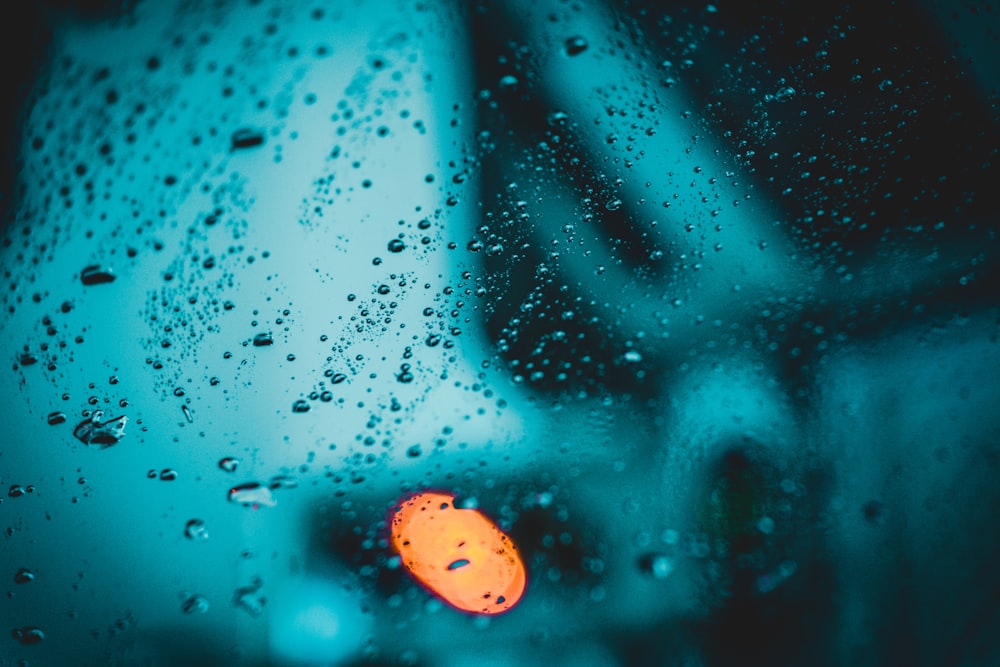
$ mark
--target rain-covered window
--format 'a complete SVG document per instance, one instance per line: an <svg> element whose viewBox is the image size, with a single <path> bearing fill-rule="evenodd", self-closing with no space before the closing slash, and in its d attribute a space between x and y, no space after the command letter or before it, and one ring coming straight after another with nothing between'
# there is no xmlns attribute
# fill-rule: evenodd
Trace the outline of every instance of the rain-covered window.
<svg viewBox="0 0 1000 667"><path fill-rule="evenodd" d="M46 1L3 11L4 43L0 246L3 434L0 438L0 665L394 665L412 667L927 665L986 666L1000 663L1000 485L1000 305L996 198L1000 180L1000 11L994 3L909 0L857 2L343 1Z"/></svg>

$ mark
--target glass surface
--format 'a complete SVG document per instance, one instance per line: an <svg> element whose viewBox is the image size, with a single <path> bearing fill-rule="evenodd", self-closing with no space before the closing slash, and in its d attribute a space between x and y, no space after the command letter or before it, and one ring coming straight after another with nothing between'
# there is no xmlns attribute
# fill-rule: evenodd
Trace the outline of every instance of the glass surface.
<svg viewBox="0 0 1000 667"><path fill-rule="evenodd" d="M10 421L0 442L1 665L339 665L466 666L994 665L1000 663L1000 486L1000 304L998 300L998 8L986 2L736 3L507 1L345 2L50 2L4 21L4 36L27 38L2 80L7 96L0 304L6 368L0 391ZM438 533L398 509L412 499L434 499ZM489 585L497 613L463 612L455 600Z"/></svg>

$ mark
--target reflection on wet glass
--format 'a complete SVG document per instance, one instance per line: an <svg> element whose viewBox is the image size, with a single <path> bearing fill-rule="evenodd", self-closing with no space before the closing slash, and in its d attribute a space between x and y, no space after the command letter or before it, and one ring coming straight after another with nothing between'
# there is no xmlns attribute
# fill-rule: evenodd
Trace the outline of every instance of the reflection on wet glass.
<svg viewBox="0 0 1000 667"><path fill-rule="evenodd" d="M246 2L40 3L17 25L39 38L1 80L18 111L6 121L10 157L0 178L2 338L8 342L8 380L0 386L12 416L0 451L6 595L2 657L31 664L464 665L992 665L1000 661L995 476L1000 460L996 216L991 196L999 150L993 9L920 0L897 4L558 2L299 3L253 0Z"/></svg>

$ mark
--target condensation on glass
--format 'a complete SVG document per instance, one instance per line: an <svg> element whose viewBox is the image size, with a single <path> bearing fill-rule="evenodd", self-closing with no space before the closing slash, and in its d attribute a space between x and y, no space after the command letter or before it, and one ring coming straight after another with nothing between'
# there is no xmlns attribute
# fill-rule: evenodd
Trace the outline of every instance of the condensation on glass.
<svg viewBox="0 0 1000 667"><path fill-rule="evenodd" d="M734 3L504 1L395 3L250 2L40 2L19 25L37 38L5 76L11 156L4 172L0 302L8 428L0 446L3 659L15 664L469 665L992 665L1000 661L996 521L1000 452L996 189L998 150L997 9L986 2ZM414 498L438 504L412 517Z"/></svg>

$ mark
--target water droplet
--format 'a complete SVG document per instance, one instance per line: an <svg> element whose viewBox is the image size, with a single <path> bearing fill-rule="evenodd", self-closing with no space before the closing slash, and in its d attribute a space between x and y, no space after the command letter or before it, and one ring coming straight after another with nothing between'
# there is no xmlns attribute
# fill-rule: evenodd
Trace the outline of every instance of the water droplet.
<svg viewBox="0 0 1000 667"><path fill-rule="evenodd" d="M625 361L632 363L639 363L642 359L642 354L635 350L629 350L623 355Z"/></svg>
<svg viewBox="0 0 1000 667"><path fill-rule="evenodd" d="M181 408L183 414L185 418L188 423L193 423L193 416L191 411L187 405L182 405Z"/></svg>
<svg viewBox="0 0 1000 667"><path fill-rule="evenodd" d="M23 352L19 357L19 362L21 366L29 366L35 364L38 360L36 356L28 352Z"/></svg>
<svg viewBox="0 0 1000 667"><path fill-rule="evenodd" d="M14 578L14 582L17 584L25 584L30 582L35 579L35 574L26 568L21 568L15 573Z"/></svg>
<svg viewBox="0 0 1000 667"><path fill-rule="evenodd" d="M82 270L81 275L81 280L83 284L89 286L113 282L115 277L111 270L104 268L99 265L89 265Z"/></svg>
<svg viewBox="0 0 1000 667"><path fill-rule="evenodd" d="M622 200L618 198L615 198L608 201L605 206L607 210L611 211L615 211L621 208L623 204Z"/></svg>
<svg viewBox="0 0 1000 667"><path fill-rule="evenodd" d="M271 490L276 490L284 488L294 488L298 487L298 480L294 477L287 475L276 475L271 478L268 485Z"/></svg>
<svg viewBox="0 0 1000 667"><path fill-rule="evenodd" d="M263 332L255 335L253 339L253 346L258 347L269 346L273 344L273 340L271 332Z"/></svg>
<svg viewBox="0 0 1000 667"><path fill-rule="evenodd" d="M667 578L675 570L672 560L668 557L662 554L654 554L643 555L639 561L639 567L642 572L656 579L662 580Z"/></svg>
<svg viewBox="0 0 1000 667"><path fill-rule="evenodd" d="M422 454L422 450L419 444L415 444L408 448L406 453L408 457L413 458L417 458Z"/></svg>
<svg viewBox="0 0 1000 667"><path fill-rule="evenodd" d="M550 126L560 126L565 124L569 117L567 113L559 110L557 110L548 114L547 121Z"/></svg>
<svg viewBox="0 0 1000 667"><path fill-rule="evenodd" d="M259 130L251 128L241 128L232 133L231 139L231 146L233 150L255 147L263 144L265 138L263 132Z"/></svg>
<svg viewBox="0 0 1000 667"><path fill-rule="evenodd" d="M331 384L339 384L343 382L347 379L346 375L342 373L335 373L331 379Z"/></svg>
<svg viewBox="0 0 1000 667"><path fill-rule="evenodd" d="M388 251L393 253L397 253L401 252L406 248L405 244L402 240L398 239L393 239L388 242L387 247Z"/></svg>
<svg viewBox="0 0 1000 667"><path fill-rule="evenodd" d="M26 492L25 488L21 485L16 484L9 487L8 497L14 498L23 496Z"/></svg>
<svg viewBox="0 0 1000 667"><path fill-rule="evenodd" d="M209 536L208 530L205 521L195 518L188 521L185 525L184 533L185 537L193 541L200 542L208 540Z"/></svg>
<svg viewBox="0 0 1000 667"><path fill-rule="evenodd" d="M501 91L512 91L516 89L520 81L514 75L505 75L498 80L498 89Z"/></svg>
<svg viewBox="0 0 1000 667"><path fill-rule="evenodd" d="M226 472L234 472L238 467L240 462L238 458L232 457L226 457L219 460L218 467L222 470Z"/></svg>
<svg viewBox="0 0 1000 667"><path fill-rule="evenodd" d="M178 472L172 469L162 469L159 474L159 479L162 481L175 481L178 477Z"/></svg>
<svg viewBox="0 0 1000 667"><path fill-rule="evenodd" d="M274 507L277 503L270 488L257 482L250 482L234 487L229 490L228 497L229 501L256 508L260 506Z"/></svg>
<svg viewBox="0 0 1000 667"><path fill-rule="evenodd" d="M396 376L398 382L403 383L410 383L413 381L414 377L410 369L410 364L405 363L400 366L400 372Z"/></svg>
<svg viewBox="0 0 1000 667"><path fill-rule="evenodd" d="M207 599L200 595L193 595L184 600L181 606L182 612L185 614L203 614L207 612L209 608L209 604Z"/></svg>
<svg viewBox="0 0 1000 667"><path fill-rule="evenodd" d="M31 645L36 644L44 640L44 633L40 628L32 626L25 626L25 627L14 629L11 635L23 645Z"/></svg>
<svg viewBox="0 0 1000 667"><path fill-rule="evenodd" d="M565 44L565 51L568 56L577 56L588 48L588 42L583 36L573 36L566 39Z"/></svg>
<svg viewBox="0 0 1000 667"><path fill-rule="evenodd" d="M781 86L772 96L773 101L783 102L791 100L797 93L796 89L790 86Z"/></svg>
<svg viewBox="0 0 1000 667"><path fill-rule="evenodd" d="M233 603L238 607L242 609L255 618L259 617L263 612L264 605L266 604L266 598L261 594L262 582L259 578L254 578L250 585L241 587L234 592Z"/></svg>
<svg viewBox="0 0 1000 667"><path fill-rule="evenodd" d="M74 437L88 445L98 445L103 449L117 444L125 434L125 430L128 420L127 416L116 417L102 422L103 411L95 411L93 415L76 426L73 433Z"/></svg>
<svg viewBox="0 0 1000 667"><path fill-rule="evenodd" d="M310 406L309 402L304 399L299 399L293 402L292 409L293 413L301 414L309 412L311 406Z"/></svg>
<svg viewBox="0 0 1000 667"><path fill-rule="evenodd" d="M51 413L47 416L47 420L48 424L53 425L57 425L66 422L67 418L66 414L60 411L56 411Z"/></svg>

